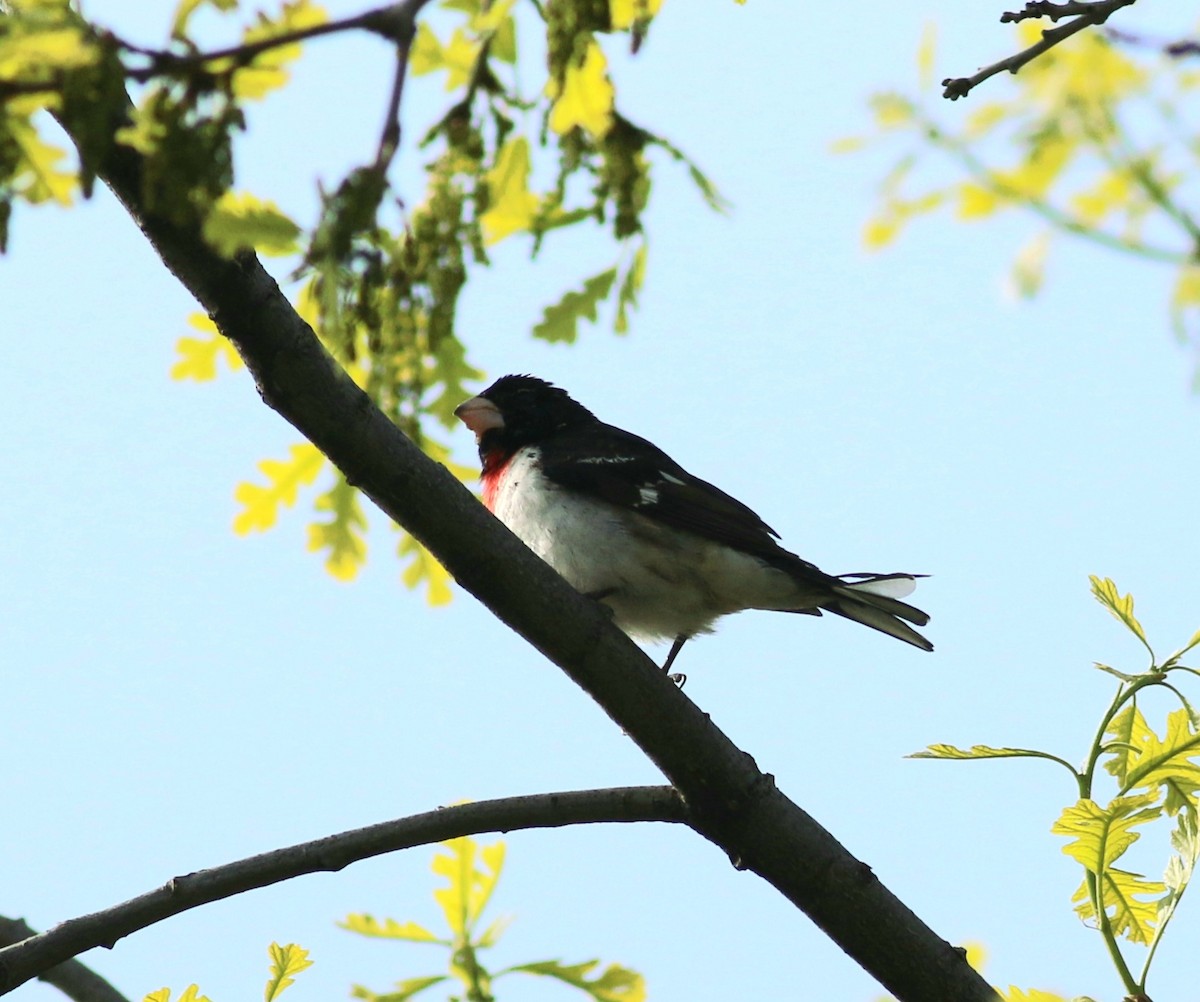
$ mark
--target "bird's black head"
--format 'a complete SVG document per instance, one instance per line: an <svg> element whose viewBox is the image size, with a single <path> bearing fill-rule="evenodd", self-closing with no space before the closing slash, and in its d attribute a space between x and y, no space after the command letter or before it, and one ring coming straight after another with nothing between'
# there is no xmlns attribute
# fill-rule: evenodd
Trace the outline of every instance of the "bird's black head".
<svg viewBox="0 0 1200 1002"><path fill-rule="evenodd" d="M500 450L508 454L523 446L541 441L562 430L595 420L592 413L569 396L566 391L532 375L507 375L497 380L483 392L459 406L454 413L476 434L482 456L493 450Z"/></svg>

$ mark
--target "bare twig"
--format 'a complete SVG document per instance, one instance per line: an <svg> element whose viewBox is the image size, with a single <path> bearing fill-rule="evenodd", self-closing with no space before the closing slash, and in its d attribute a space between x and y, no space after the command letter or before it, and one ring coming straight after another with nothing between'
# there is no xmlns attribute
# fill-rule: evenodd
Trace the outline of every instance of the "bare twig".
<svg viewBox="0 0 1200 1002"><path fill-rule="evenodd" d="M130 1002L125 997L103 978L78 960L69 959L39 975L40 980L56 988L74 1002ZM0 948L10 946L36 936L36 932L23 920L0 916Z"/></svg>
<svg viewBox="0 0 1200 1002"><path fill-rule="evenodd" d="M668 786L649 786L566 792L516 797L448 807L268 852L235 862L173 878L161 887L106 910L66 921L51 929L0 949L0 992L8 992L34 977L46 978L68 958L98 946L110 948L124 936L192 908L309 873L336 871L363 859L464 835L594 823L685 822L687 812L680 795ZM126 1002L119 997L92 995L85 1002Z"/></svg>
<svg viewBox="0 0 1200 1002"><path fill-rule="evenodd" d="M1001 22L1016 22L1029 18L1047 17L1057 23L1060 17L1076 15L1075 20L1056 28L1044 30L1041 39L1024 50L981 69L971 77L947 78L942 81L944 97L953 100L964 97L981 82L1004 71L1015 74L1025 65L1048 50L1088 27L1103 24L1112 13L1121 8L1132 4L1137 0L1096 0L1092 2L1075 2L1062 3L1042 2L1028 2L1024 10L1017 12L1006 12L1001 17Z"/></svg>

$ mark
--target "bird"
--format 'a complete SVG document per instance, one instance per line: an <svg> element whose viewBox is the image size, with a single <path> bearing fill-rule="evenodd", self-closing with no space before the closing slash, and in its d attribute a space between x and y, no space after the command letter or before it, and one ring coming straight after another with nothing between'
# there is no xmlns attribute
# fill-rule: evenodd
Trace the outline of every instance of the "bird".
<svg viewBox="0 0 1200 1002"><path fill-rule="evenodd" d="M687 677L670 671L684 644L697 635L710 633L719 617L749 609L772 610L819 616L828 611L930 652L934 646L908 624L926 626L929 615L903 601L923 575L904 573L828 574L778 543L779 535L748 507L710 483L691 474L650 441L602 421L560 387L529 374L503 376L455 409L454 413L476 436L481 465L481 495L486 507L577 590L603 604L618 627L635 640L673 643L662 669L680 686Z"/></svg>

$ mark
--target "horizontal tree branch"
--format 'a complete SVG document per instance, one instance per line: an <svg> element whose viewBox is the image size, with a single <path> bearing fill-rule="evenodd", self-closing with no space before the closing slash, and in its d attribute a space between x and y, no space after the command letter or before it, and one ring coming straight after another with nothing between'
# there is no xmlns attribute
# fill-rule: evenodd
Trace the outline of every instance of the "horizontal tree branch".
<svg viewBox="0 0 1200 1002"><path fill-rule="evenodd" d="M1015 22L1030 18L1048 17L1055 22L1062 16L1079 15L1071 22L1056 28L1044 30L1040 40L1027 48L980 70L971 77L947 78L942 81L944 97L952 101L967 96L974 87L993 76L1005 71L1015 74L1026 64L1085 28L1103 24L1112 13L1121 8L1132 4L1137 0L1096 0L1096 2L1069 2L1065 3L1037 2L1027 3L1025 9L1019 12L1006 12L1001 17L1001 22Z"/></svg>
<svg viewBox="0 0 1200 1002"><path fill-rule="evenodd" d="M40 980L56 988L74 1002L130 1002L127 998L119 992L107 981L78 960L69 959L43 972L38 976ZM23 920L0 916L0 947L8 947L39 935Z"/></svg>
<svg viewBox="0 0 1200 1002"><path fill-rule="evenodd" d="M313 443L387 514L430 550L462 586L582 687L662 771L687 803L689 825L721 848L737 868L753 870L785 895L902 1002L993 1002L996 993L966 963L962 953L940 938L814 820L777 789L773 777L761 770L625 636L595 602L579 594L484 508L446 469L421 453L335 363L253 254L224 259L205 243L198 226L180 224L149 211L142 200L142 155L128 146L113 143L98 170L165 263L208 312L245 361L263 399ZM19 977L0 966L0 991L9 990L39 971L24 965ZM80 110L65 108L62 121L72 122ZM9 960L11 947L0 952L0 965Z"/></svg>
<svg viewBox="0 0 1200 1002"><path fill-rule="evenodd" d="M287 847L174 878L159 888L102 911L75 918L0 950L0 987L8 991L36 976L48 981L64 960L99 946L110 948L121 938L186 910L306 874L337 871L360 860L465 835L594 823L685 822L687 812L681 797L669 786L649 786L565 792L515 797L452 806ZM86 1002L124 1002L114 990L113 997L89 996Z"/></svg>

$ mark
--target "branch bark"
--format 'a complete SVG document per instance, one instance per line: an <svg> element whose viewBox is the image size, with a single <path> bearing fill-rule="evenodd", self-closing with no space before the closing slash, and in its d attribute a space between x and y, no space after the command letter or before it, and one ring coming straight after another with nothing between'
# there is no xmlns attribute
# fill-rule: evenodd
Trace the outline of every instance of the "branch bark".
<svg viewBox="0 0 1200 1002"><path fill-rule="evenodd" d="M1093 0L1089 2L1070 2L1058 3L1036 0L1027 4L1021 12L1006 12L1001 17L1001 23L1017 22L1030 18L1048 17L1054 22L1065 16L1075 16L1074 20L1062 26L1044 30L1040 40L1023 50L981 69L970 77L948 78L942 81L944 97L952 101L967 96L974 87L993 76L1005 71L1015 74L1026 64L1085 28L1105 23L1109 16L1120 8L1131 5L1137 0Z"/></svg>
<svg viewBox="0 0 1200 1002"><path fill-rule="evenodd" d="M74 1002L130 1002L105 979L77 960L69 959L38 974L38 979L56 988ZM37 933L23 920L0 916L0 947L8 947L36 937Z"/></svg>
<svg viewBox="0 0 1200 1002"><path fill-rule="evenodd" d="M777 789L773 776L764 773L617 628L594 602L580 595L485 510L449 472L419 452L334 362L252 253L223 259L204 242L197 227L183 226L148 211L142 199L142 159L135 150L115 143L97 171L132 216L168 268L197 299L239 351L256 382L261 398L323 451L348 479L437 556L459 583L584 689L661 770L686 802L689 826L726 852L735 868L752 870L779 890L902 1002L992 1002L997 996L952 946L939 937L813 819ZM67 955L46 953L37 964L18 960L23 945L0 950L0 993L10 991ZM77 119L65 108L64 122Z"/></svg>
<svg viewBox="0 0 1200 1002"><path fill-rule="evenodd" d="M160 887L108 909L66 921L37 936L31 931L0 951L0 988L7 992L36 976L62 987L63 983L82 987L80 972L61 962L98 946L112 948L120 938L184 911L254 889L315 872L335 872L363 859L465 835L591 823L686 822L687 811L679 794L668 786L575 791L508 798L453 806L267 852L231 863L173 878ZM92 987L84 998L67 991L76 1002L127 1002L114 990L107 998ZM17 931L0 923L0 941Z"/></svg>

